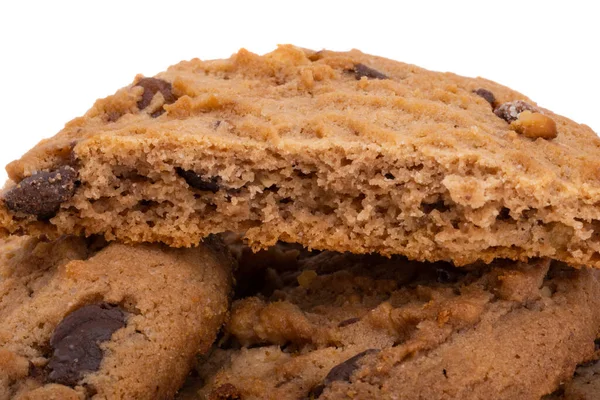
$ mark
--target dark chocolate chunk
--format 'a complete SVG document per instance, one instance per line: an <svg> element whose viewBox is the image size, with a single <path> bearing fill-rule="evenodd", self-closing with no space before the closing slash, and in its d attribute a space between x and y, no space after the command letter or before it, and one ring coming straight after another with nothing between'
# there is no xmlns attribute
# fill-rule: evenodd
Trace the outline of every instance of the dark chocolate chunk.
<svg viewBox="0 0 600 400"><path fill-rule="evenodd" d="M357 318L352 318L341 321L338 325L338 327L344 327L355 323L361 320L360 319L360 318L355 317Z"/></svg>
<svg viewBox="0 0 600 400"><path fill-rule="evenodd" d="M352 375L359 367L358 362L364 357L370 354L376 353L380 350L370 349L362 352L354 356L332 368L321 384L313 388L309 394L314 398L318 398L327 386L336 381L345 381L349 382Z"/></svg>
<svg viewBox="0 0 600 400"><path fill-rule="evenodd" d="M389 79L388 76L378 71L363 64L359 63L354 65L353 71L357 80L359 80L363 77L367 77L369 79Z"/></svg>
<svg viewBox="0 0 600 400"><path fill-rule="evenodd" d="M534 112L540 111L535 107L524 101L520 100L515 100L517 101L507 102L502 104L495 109L494 112L497 116L505 120L506 122L510 123L518 119L520 113L526 110Z"/></svg>
<svg viewBox="0 0 600 400"><path fill-rule="evenodd" d="M134 86L139 86L144 88L141 100L138 101L137 106L141 110L147 107L151 102L155 94L160 91L163 95L165 104L170 104L175 102L176 98L172 92L172 87L170 83L161 79L155 78L143 78ZM155 115L157 111L151 116L156 117L163 113Z"/></svg>
<svg viewBox="0 0 600 400"><path fill-rule="evenodd" d="M119 111L110 111L106 113L106 118L108 122L116 122L122 115L123 117L123 112Z"/></svg>
<svg viewBox="0 0 600 400"><path fill-rule="evenodd" d="M165 112L164 108L161 107L161 108L154 112L150 114L152 118L156 118L163 114Z"/></svg>
<svg viewBox="0 0 600 400"><path fill-rule="evenodd" d="M203 191L210 191L215 194L220 188L217 177L212 177L208 180L200 175L194 172L195 171L184 170L180 168L176 168L177 172L181 177L183 177L188 184L189 185L194 188Z"/></svg>
<svg viewBox="0 0 600 400"><path fill-rule="evenodd" d="M482 88L477 89L473 91L473 92L486 100L490 105L494 106L496 101L494 94L490 91L486 89Z"/></svg>
<svg viewBox="0 0 600 400"><path fill-rule="evenodd" d="M56 327L50 341L53 353L47 365L48 373L47 381L74 387L83 377L85 373L96 371L99 369L103 356L100 344L110 339L114 332L125 326L125 314L119 307L103 303L83 307L67 315Z"/></svg>
<svg viewBox="0 0 600 400"><path fill-rule="evenodd" d="M42 220L54 216L59 209L61 204L71 198L75 192L78 175L77 171L69 166L63 166L56 170L48 172L38 172L24 179L6 193L4 200L7 208L13 211L18 212L35 215Z"/></svg>

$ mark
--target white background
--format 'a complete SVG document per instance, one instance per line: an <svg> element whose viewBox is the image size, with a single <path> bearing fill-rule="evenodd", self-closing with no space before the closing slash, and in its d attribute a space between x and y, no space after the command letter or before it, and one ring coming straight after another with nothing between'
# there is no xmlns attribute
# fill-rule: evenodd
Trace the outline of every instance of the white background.
<svg viewBox="0 0 600 400"><path fill-rule="evenodd" d="M55 1L2 1L0 7L0 116L0 167L18 157L40 140L58 132L67 121L84 113L97 98L106 96L131 82L137 72L150 76L181 60L196 57L207 59L228 57L242 46L258 54L273 50L278 43L290 43L313 49L347 50L352 48L436 70L489 78L520 91L541 105L600 131L600 68L599 53L600 31L595 1L409 1L257 1L127 1ZM0 182L7 177L0 168Z"/></svg>

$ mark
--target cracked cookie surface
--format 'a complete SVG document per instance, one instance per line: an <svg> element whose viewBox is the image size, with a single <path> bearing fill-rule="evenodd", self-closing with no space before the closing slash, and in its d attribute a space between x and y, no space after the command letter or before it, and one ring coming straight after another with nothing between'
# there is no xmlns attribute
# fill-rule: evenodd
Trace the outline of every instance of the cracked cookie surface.
<svg viewBox="0 0 600 400"><path fill-rule="evenodd" d="M600 277L595 269L574 269L541 258L528 263L500 260L488 265L472 265L458 269L445 263L418 263L395 257L391 259L326 252L308 254L286 246L253 256L250 261L241 259L238 279L252 280L261 265L267 272L243 288L248 295L234 301L223 339L198 365L197 394L186 398L229 400L238 399L536 399L552 393L571 377L576 365L594 358L596 337L600 323Z"/></svg>
<svg viewBox="0 0 600 400"><path fill-rule="evenodd" d="M412 259L433 261L442 260L463 264L496 258L552 257L575 265L600 266L600 140L591 129L542 108L522 94L487 80L429 71L410 65L353 51L342 53L283 46L261 57L243 49L229 59L205 61L196 59L178 64L152 78L137 77L133 84L98 102L83 117L72 120L58 135L42 142L7 168L11 180L0 197L0 225L5 233L28 233L32 235L97 234L127 242L164 242L172 246L191 246L209 234L230 230L244 233L255 249L272 245L278 240L300 243L311 248L360 253L403 254ZM73 185L40 183L41 177L54 176L62 168L76 169ZM44 190L43 194L33 192L31 181ZM31 204L44 198L49 208Z"/></svg>
<svg viewBox="0 0 600 400"><path fill-rule="evenodd" d="M0 376L0 399L112 399L173 398L189 372L196 354L205 352L210 348L227 313L230 294L232 259L218 242L203 244L191 249L170 249L160 245L139 245L107 244L103 241L66 237L50 242L24 237L12 237L0 242Z"/></svg>

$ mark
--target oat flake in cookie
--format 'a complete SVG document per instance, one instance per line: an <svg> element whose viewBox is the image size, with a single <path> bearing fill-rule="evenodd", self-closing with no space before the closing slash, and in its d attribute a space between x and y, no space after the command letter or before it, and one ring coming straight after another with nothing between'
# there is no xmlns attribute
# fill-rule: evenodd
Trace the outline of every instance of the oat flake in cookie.
<svg viewBox="0 0 600 400"><path fill-rule="evenodd" d="M576 366L595 357L595 341L600 323L600 271L590 268L574 269L542 258L525 263L510 261L496 261L489 265L472 265L457 269L445 263L416 263L395 256L391 259L326 252L297 259L296 266L290 258L294 250L271 253L272 263L265 259L264 268L269 270L266 286L233 303L224 338L207 358L202 358L198 368L199 398L216 400L381 399L410 400L418 399L447 400L536 400L557 390L561 384L569 381ZM240 279L252 280L258 268L242 268L253 273Z"/></svg>
<svg viewBox="0 0 600 400"><path fill-rule="evenodd" d="M17 399L172 399L192 367L195 355L204 353L210 348L226 316L230 289L231 259L216 242L189 249L169 249L160 245L138 245L130 246L66 237L50 242L24 237L13 237L0 242L0 400Z"/></svg>
<svg viewBox="0 0 600 400"><path fill-rule="evenodd" d="M244 233L254 248L266 247L280 240L322 249L360 253L403 254L415 260L451 260L459 265L499 257L525 260L529 257L546 256L576 265L600 266L600 140L591 129L542 108L522 94L488 80L428 71L411 65L357 52L310 51L291 46L283 46L261 57L243 49L226 60L180 62L154 77L136 77L132 84L97 102L84 116L70 121L58 135L41 143L6 168L11 180L0 195L0 229L5 233L56 236L64 233L97 234L127 242L162 242L178 247L192 246L208 234L230 230ZM55 183L42 180L66 168L77 173L71 190L53 190ZM38 195L29 184L33 179L44 191Z"/></svg>

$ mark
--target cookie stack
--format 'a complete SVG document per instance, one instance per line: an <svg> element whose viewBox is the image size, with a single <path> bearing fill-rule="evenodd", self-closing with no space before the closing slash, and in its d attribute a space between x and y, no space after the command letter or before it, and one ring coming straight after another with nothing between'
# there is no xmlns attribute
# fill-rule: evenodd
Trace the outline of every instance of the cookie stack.
<svg viewBox="0 0 600 400"><path fill-rule="evenodd" d="M10 180L0 195L0 376L0 399L327 399L597 399L598 350L595 341L600 331L600 174L600 140L591 129L542 108L523 95L488 80L435 72L354 51L342 53L283 46L262 57L243 50L226 60L181 62L152 78L137 76L131 85L96 103L89 111L6 167Z"/></svg>

